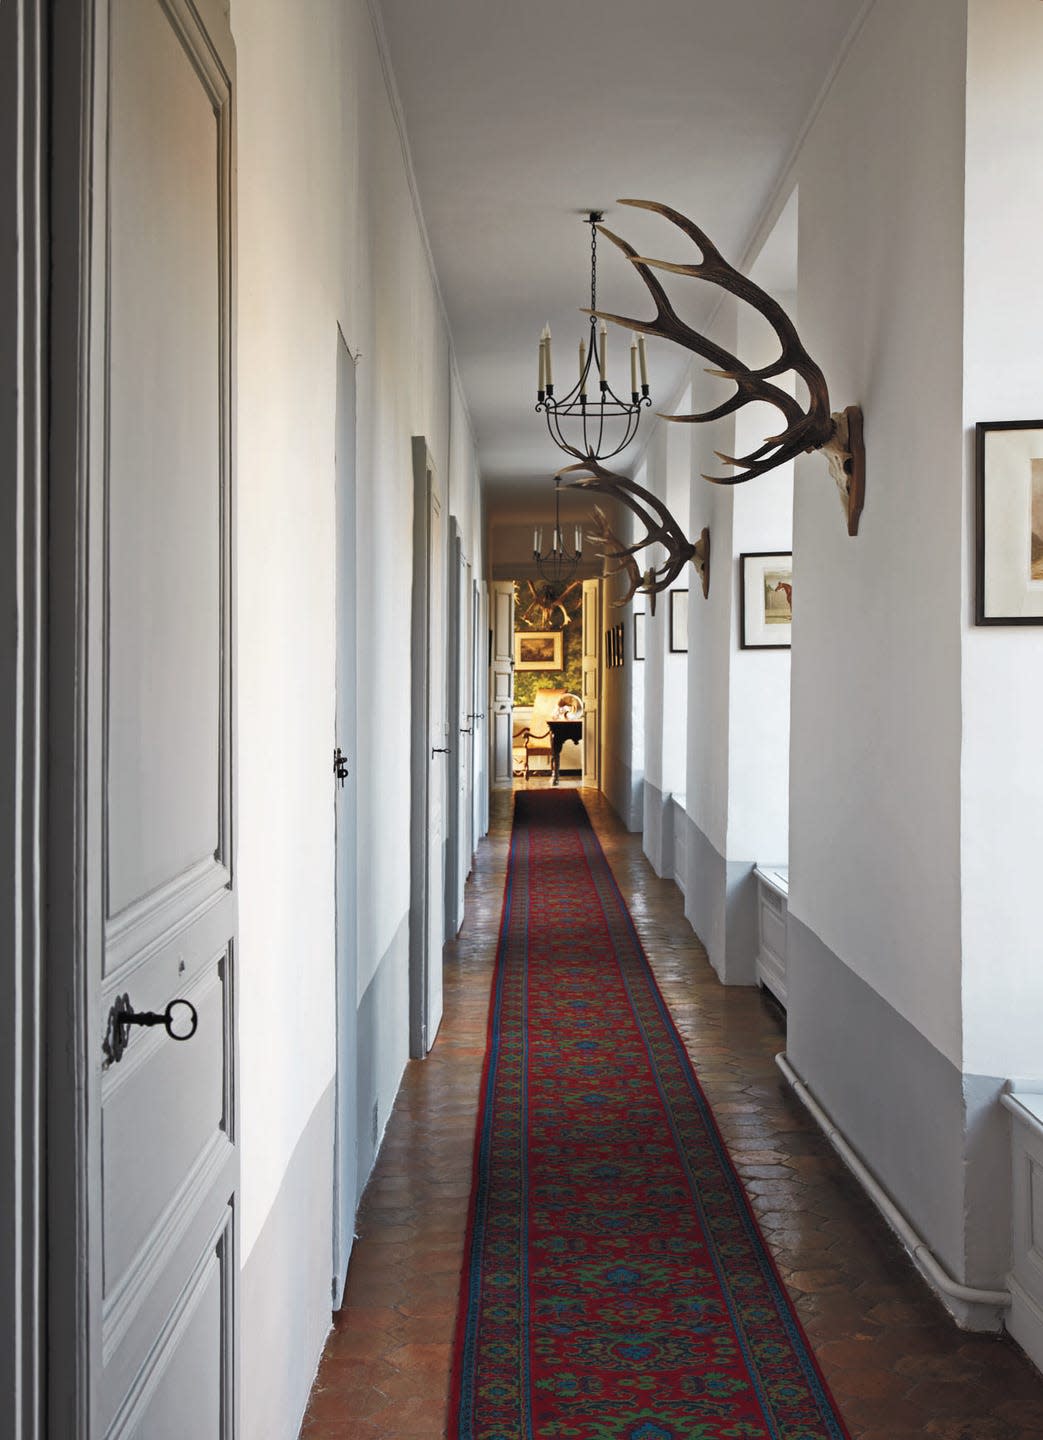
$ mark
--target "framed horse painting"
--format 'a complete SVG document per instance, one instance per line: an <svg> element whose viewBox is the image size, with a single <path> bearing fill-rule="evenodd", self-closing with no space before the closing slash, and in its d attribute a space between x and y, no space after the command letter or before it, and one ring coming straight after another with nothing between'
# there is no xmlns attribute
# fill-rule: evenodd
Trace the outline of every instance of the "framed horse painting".
<svg viewBox="0 0 1043 1440"><path fill-rule="evenodd" d="M793 586L792 552L751 552L740 554L740 646L745 649L790 648L791 642Z"/></svg>

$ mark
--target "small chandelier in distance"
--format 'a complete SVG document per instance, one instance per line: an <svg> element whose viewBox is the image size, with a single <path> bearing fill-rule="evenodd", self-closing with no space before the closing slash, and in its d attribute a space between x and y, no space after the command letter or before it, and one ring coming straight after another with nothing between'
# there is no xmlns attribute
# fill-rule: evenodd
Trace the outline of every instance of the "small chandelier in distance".
<svg viewBox="0 0 1043 1440"><path fill-rule="evenodd" d="M582 558L582 526L575 524L573 546L570 552L563 534L560 517L560 477L555 478L555 518L551 548L545 553L542 548L543 531L541 527L534 528L534 543L533 558L541 576L553 587L561 586L570 580Z"/></svg>
<svg viewBox="0 0 1043 1440"><path fill-rule="evenodd" d="M598 225L603 218L602 212L590 211L584 222L591 226L591 291L589 343L580 339L578 383L561 399L554 395L550 328L545 326L539 342L538 388L536 410L544 413L551 438L562 450L581 460L608 460L621 452L635 437L643 406L651 406L644 336L632 335L630 350L631 400L620 399L610 387L607 377L607 325L593 313L597 308L596 287L596 253ZM597 398L591 404L589 396L595 359L598 367Z"/></svg>

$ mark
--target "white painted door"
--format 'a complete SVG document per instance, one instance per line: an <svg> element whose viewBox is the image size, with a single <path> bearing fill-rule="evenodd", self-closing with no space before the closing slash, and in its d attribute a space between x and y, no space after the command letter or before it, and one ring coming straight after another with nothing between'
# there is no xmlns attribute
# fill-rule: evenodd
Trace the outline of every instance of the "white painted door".
<svg viewBox="0 0 1043 1440"><path fill-rule="evenodd" d="M596 788L600 787L600 701L601 667L602 580L595 579L583 581L582 650L582 698L584 706L583 735L583 784Z"/></svg>
<svg viewBox="0 0 1043 1440"><path fill-rule="evenodd" d="M514 657L513 652L514 582L493 582L491 599L492 609L492 661L490 677L490 704L493 783L510 785L513 775L512 742Z"/></svg>
<svg viewBox="0 0 1043 1440"><path fill-rule="evenodd" d="M458 846L456 860L458 879L457 894L458 910L454 920L454 934L459 931L464 919L465 887L470 870L473 845L471 822L473 774L473 751L474 717L472 713L473 679L471 566L461 550L457 554L456 582L458 590L459 640L456 704L459 756L457 773L458 791L456 799Z"/></svg>
<svg viewBox="0 0 1043 1440"><path fill-rule="evenodd" d="M450 516L447 587L448 619L447 648L448 661L447 680L448 736L449 752L447 756L447 825L445 879L445 939L453 939L462 921L464 871L460 865L463 842L461 830L466 824L460 801L462 779L466 762L465 747L467 722L459 704L462 668L464 664L466 611L462 606L460 589L457 578L463 562L461 533L456 518Z"/></svg>
<svg viewBox="0 0 1043 1440"><path fill-rule="evenodd" d="M428 730L429 742L427 855L426 980L426 1023L425 1048L429 1050L439 1029L443 1006L442 954L445 934L445 882L447 819L447 783L449 744L447 692L447 533L444 509L435 473L428 469L429 524L428 529Z"/></svg>
<svg viewBox="0 0 1043 1440"><path fill-rule="evenodd" d="M486 717L488 705L489 678L487 673L489 652L488 597L485 584L474 581L474 632L472 653L473 795L473 822L472 855L488 825L488 801L489 773Z"/></svg>
<svg viewBox="0 0 1043 1440"><path fill-rule="evenodd" d="M336 973L337 1045L336 1122L334 1153L334 1203L333 1308L340 1308L353 1241L358 1182L357 1137L357 1091L358 1069L357 1034L357 791L356 384L355 365L339 328L337 336L337 388L335 445L337 645L335 749L330 773L335 796L336 852Z"/></svg>
<svg viewBox="0 0 1043 1440"><path fill-rule="evenodd" d="M237 1151L236 1078L237 907L234 878L232 472L234 436L232 46L221 4L183 0L113 0L96 8L90 384L86 758L85 947L92 1020L88 1059L88 1278L89 1438L229 1440L236 1435ZM129 1012L162 1013L172 1001L171 1030L120 1023Z"/></svg>

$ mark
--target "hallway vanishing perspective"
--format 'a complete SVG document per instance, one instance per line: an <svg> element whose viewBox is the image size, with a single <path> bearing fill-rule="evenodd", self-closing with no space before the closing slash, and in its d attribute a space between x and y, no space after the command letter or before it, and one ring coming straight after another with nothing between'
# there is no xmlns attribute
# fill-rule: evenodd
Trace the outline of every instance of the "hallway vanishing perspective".
<svg viewBox="0 0 1043 1440"><path fill-rule="evenodd" d="M470 1440L691 1440L735 1398L726 1440L1043 1440L1043 745L1043 0L69 0L0 0L0 1387L2 1440L440 1439L455 1352L463 1411L506 1346L525 1359L526 1307L485 1303L494 1283L530 1296L541 1343L522 1379L541 1397L528 1437L496 1412L517 1375L486 1384ZM523 1266L503 1153L525 1131L534 1205ZM504 881L525 874L527 932L511 929L490 1011ZM475 1237L461 1270L478 1115L484 1115ZM507 858L513 794L526 791L514 854L539 858L539 883ZM495 1250L485 1201L496 1192L516 1250ZM585 1258L556 1292L554 1253Z"/></svg>
<svg viewBox="0 0 1043 1440"><path fill-rule="evenodd" d="M676 887L655 877L640 849L596 791L580 792L758 1219L853 1440L1036 1440L1043 1431L1043 1379L1008 1338L964 1333L954 1327L878 1214L780 1076L773 1058L785 1045L784 1013L761 991L721 987L685 919ZM363 1199L343 1310L336 1315L304 1424L301 1440L439 1440L445 1433L451 1359L472 1167L475 1120L509 840L512 793L495 793L490 834L479 848L462 931L446 952L446 1018L428 1061L408 1067L379 1159Z"/></svg>

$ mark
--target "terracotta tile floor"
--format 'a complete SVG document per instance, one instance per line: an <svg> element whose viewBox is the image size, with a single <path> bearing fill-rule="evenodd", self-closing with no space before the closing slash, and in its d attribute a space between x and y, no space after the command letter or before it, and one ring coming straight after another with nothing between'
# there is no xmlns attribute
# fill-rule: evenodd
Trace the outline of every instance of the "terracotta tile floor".
<svg viewBox="0 0 1043 1440"><path fill-rule="evenodd" d="M747 1185L752 1201L854 1440L1042 1440L1043 1380L1011 1341L962 1333L951 1323L874 1209L786 1086L772 1060L785 1043L781 1013L756 990L721 987L683 916L681 897L670 883L657 879L642 855L639 837L627 834L598 794L584 790L586 803L657 975ZM493 829L481 847L468 889L465 926L446 954L446 1015L430 1058L409 1065L362 1208L344 1308L336 1315L301 1434L309 1440L436 1440L444 1435L452 1341L470 1180L475 1109L484 1048L489 983L499 921L511 795L495 795Z"/></svg>

